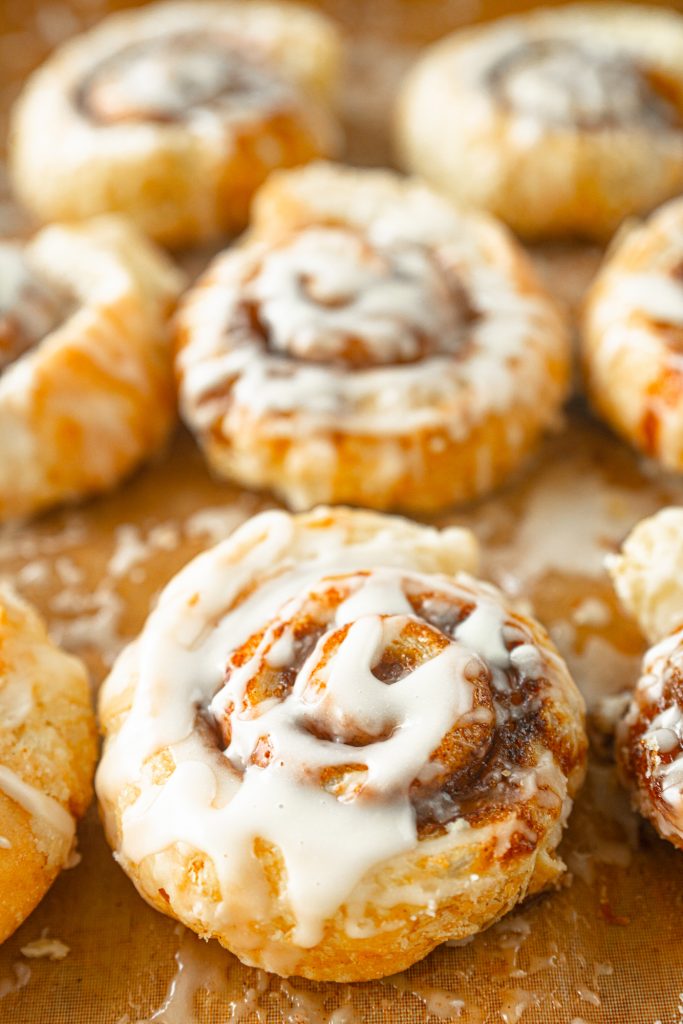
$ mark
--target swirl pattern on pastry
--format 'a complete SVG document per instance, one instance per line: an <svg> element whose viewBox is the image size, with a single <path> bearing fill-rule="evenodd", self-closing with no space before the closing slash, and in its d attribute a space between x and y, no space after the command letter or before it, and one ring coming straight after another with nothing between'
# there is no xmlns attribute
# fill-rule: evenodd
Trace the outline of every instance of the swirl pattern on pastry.
<svg viewBox="0 0 683 1024"><path fill-rule="evenodd" d="M626 216L647 211L683 190L683 18L675 12L623 4L582 4L555 10L540 10L461 31L429 48L405 81L398 109L398 140L406 167L421 174L458 201L491 211L524 236L580 235L601 239L609 236Z"/></svg>
<svg viewBox="0 0 683 1024"><path fill-rule="evenodd" d="M167 123L203 117L209 112L234 119L271 116L292 102L292 86L285 81L256 54L243 53L233 38L188 31L133 43L96 66L80 85L77 102L87 117L97 124L112 124L130 121Z"/></svg>
<svg viewBox="0 0 683 1024"><path fill-rule="evenodd" d="M81 227L51 226L24 244L0 243L0 519L31 514L47 506L110 488L162 443L173 421L173 388L166 322L180 287L180 275L163 256L125 221L113 217L97 219Z"/></svg>
<svg viewBox="0 0 683 1024"><path fill-rule="evenodd" d="M683 470L683 200L675 200L665 206L643 225L633 228L607 256L589 294L585 307L582 353L585 380L590 399L598 413L623 437L643 453L656 459L669 469Z"/></svg>
<svg viewBox="0 0 683 1024"><path fill-rule="evenodd" d="M523 255L497 225L478 217L465 217L422 184L385 173L318 164L274 176L256 197L252 230L243 243L219 256L183 303L178 318L178 367L182 411L218 472L251 486L272 488L295 508L327 501L427 510L465 500L492 488L519 465L545 428L554 422L568 383L568 346L564 327L552 303L536 281Z"/></svg>
<svg viewBox="0 0 683 1024"><path fill-rule="evenodd" d="M78 660L55 647L35 611L5 586L0 589L0 875L0 942L4 941L30 913L68 861L74 847L77 819L83 815L90 801L96 750L96 733L85 668Z"/></svg>
<svg viewBox="0 0 683 1024"><path fill-rule="evenodd" d="M246 222L251 195L273 168L296 165L336 150L339 134L330 107L330 94L338 77L339 45L335 29L324 17L297 5L277 2L234 3L203 0L196 3L168 2L114 15L86 34L62 46L29 81L15 111L11 160L15 186L27 206L45 219L77 219L105 212L127 212L149 235L172 246L186 245L241 228Z"/></svg>
<svg viewBox="0 0 683 1024"><path fill-rule="evenodd" d="M683 850L683 582L683 508L666 508L638 524L625 541L620 554L609 558L608 567L618 594L625 608L634 616L651 645L645 654L640 675L626 713L616 730L616 752L622 779L630 791L634 805L654 826L661 836Z"/></svg>
<svg viewBox="0 0 683 1024"><path fill-rule="evenodd" d="M471 934L499 917L526 895L552 885L563 869L555 850L582 774L585 752L582 700L546 635L537 624L513 612L498 591L459 572L474 565L475 541L463 530L438 531L371 513L323 509L297 518L282 512L263 513L183 570L168 587L138 640L121 656L102 692L100 712L107 739L97 782L107 833L119 860L146 899L205 936L214 936L245 961L280 973L338 980L378 977L406 967L443 940Z"/></svg>

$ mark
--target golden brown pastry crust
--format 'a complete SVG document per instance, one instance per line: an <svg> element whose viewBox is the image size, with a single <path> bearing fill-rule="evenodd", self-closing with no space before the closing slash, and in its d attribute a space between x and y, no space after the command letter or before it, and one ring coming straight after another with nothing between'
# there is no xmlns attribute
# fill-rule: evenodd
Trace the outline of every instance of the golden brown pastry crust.
<svg viewBox="0 0 683 1024"><path fill-rule="evenodd" d="M630 215L646 212L683 190L683 18L677 11L613 3L573 5L559 9L538 10L460 31L428 48L407 77L397 108L397 145L405 167L420 174L461 203L489 210L526 238L580 236L604 240Z"/></svg>
<svg viewBox="0 0 683 1024"><path fill-rule="evenodd" d="M0 842L0 942L12 934L42 898L74 850L76 820L82 816L90 802L96 751L96 733L86 670L80 661L58 649L50 640L36 612L4 586L0 591Z"/></svg>
<svg viewBox="0 0 683 1024"><path fill-rule="evenodd" d="M6 365L0 376L0 520L30 514L54 504L109 489L162 444L174 419L174 402L167 321L181 286L181 274L128 222L113 216L100 218L80 226L54 226L43 229L26 246L23 252L36 274L66 295L66 315L47 333ZM31 298L25 300L30 313Z"/></svg>
<svg viewBox="0 0 683 1024"><path fill-rule="evenodd" d="M188 566L172 581L137 641L122 654L101 692L100 715L107 742L96 782L107 834L120 862L147 901L206 937L215 937L244 961L276 972L339 981L380 977L404 969L448 938L462 938L486 927L526 896L554 884L564 869L556 850L586 762L582 699L542 627L512 611L500 592L461 572L477 565L473 535L458 529L438 531L387 516L345 509L320 509L306 515L265 512Z"/></svg>
<svg viewBox="0 0 683 1024"><path fill-rule="evenodd" d="M463 215L420 182L381 171L360 171L329 164L274 175L255 198L251 231L239 245L219 256L183 301L177 320L180 408L216 472L248 486L272 489L294 509L324 501L426 512L465 501L495 488L524 461L544 430L555 423L568 386L569 356L567 333L551 299L544 293L524 255L503 229L485 217Z"/></svg>
<svg viewBox="0 0 683 1024"><path fill-rule="evenodd" d="M683 200L675 200L665 206L644 223L625 233L608 254L587 298L583 328L582 359L587 390L594 408L618 433L643 453L656 459L669 469L683 471L683 366L681 362L683 333Z"/></svg>
<svg viewBox="0 0 683 1024"><path fill-rule="evenodd" d="M324 17L295 4L262 2L251 3L202 1L160 3L111 16L89 32L65 44L30 78L15 109L11 134L11 166L15 190L27 207L44 220L79 219L107 212L126 213L153 238L173 246L186 245L241 228L246 223L251 196L273 168L296 165L337 150L339 135L329 103L338 75L341 48L334 27Z"/></svg>

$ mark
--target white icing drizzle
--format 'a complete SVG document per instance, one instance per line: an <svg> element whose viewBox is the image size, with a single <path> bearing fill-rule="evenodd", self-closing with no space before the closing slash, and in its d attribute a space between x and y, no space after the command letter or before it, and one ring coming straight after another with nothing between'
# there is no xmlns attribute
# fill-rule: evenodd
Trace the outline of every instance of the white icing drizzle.
<svg viewBox="0 0 683 1024"><path fill-rule="evenodd" d="M520 293L508 270L491 262L474 226L444 203L440 233L432 222L433 212L426 203L408 228L401 213L383 209L363 230L362 236L348 229L310 227L299 232L286 246L254 241L221 255L214 264L205 285L184 310L187 341L180 354L182 404L190 421L202 427L220 423L229 434L248 428L249 419L273 413L268 429L277 435L292 436L320 428L356 433L403 434L428 425L444 426L454 438L464 437L485 414L533 399L548 384L544 353L558 351L560 326L551 303ZM245 322L244 300L255 302L269 331L270 351ZM367 355L367 363L350 372L338 364L351 341Z"/></svg>
<svg viewBox="0 0 683 1024"><path fill-rule="evenodd" d="M5 729L9 730L21 725L26 719L34 707L34 701L31 687L24 678L7 677L0 684L0 721Z"/></svg>
<svg viewBox="0 0 683 1024"><path fill-rule="evenodd" d="M424 247L403 242L392 246L369 245L360 235L343 228L314 227L294 235L289 244L265 253L258 276L246 285L243 298L261 305L260 319L267 328L271 349L305 360L331 361L342 356L349 339L361 339L370 363L385 363L416 359L421 353L419 335L426 335L439 352L455 351L463 341L460 315L448 291L446 279Z"/></svg>
<svg viewBox="0 0 683 1024"><path fill-rule="evenodd" d="M97 789L106 811L124 787L139 786L140 796L122 811L118 856L134 864L177 845L205 852L212 861L231 920L222 922L220 905L209 913L217 928L271 917L272 899L253 851L257 841L277 848L286 866L286 905L293 917L293 942L306 948L320 941L326 921L345 903L361 880L379 864L417 846L416 816L407 792L447 733L477 719L472 679L486 677L482 659L495 677L512 666L501 635L505 617L500 595L492 588L414 572L415 553L380 533L367 540L348 543L330 527L307 538L292 562L293 519L276 511L253 518L231 538L191 563L164 591L139 640L124 652L106 685L104 703L128 685L131 671L139 675L129 715L107 744L97 777ZM252 688L268 677L269 667L290 664L297 645L295 623L312 619L320 632L287 694L249 701ZM417 618L407 597L407 581L418 590L477 607L452 635ZM388 685L372 673L381 657L405 639L419 654L418 663ZM228 745L223 755L194 732L198 705L222 728L229 722ZM147 759L164 748L169 748L176 768L161 782ZM520 786L536 792L535 766L520 770ZM245 660L240 648L253 636L259 636ZM527 650L519 665L535 661ZM536 668L545 658L537 649ZM448 827L468 828L462 820ZM490 712L483 727L493 727ZM399 887L394 898L406 899Z"/></svg>
<svg viewBox="0 0 683 1024"><path fill-rule="evenodd" d="M292 89L263 61L238 39L200 32L187 31L161 35L125 47L100 64L85 81L82 92L87 111L106 123L130 119L170 120L179 118L216 116L245 119L274 112L292 98Z"/></svg>
<svg viewBox="0 0 683 1024"><path fill-rule="evenodd" d="M75 823L73 818L59 802L23 780L7 767L0 765L0 790L26 810L31 816L57 833L64 840L68 841L70 847L75 835Z"/></svg>
<svg viewBox="0 0 683 1024"><path fill-rule="evenodd" d="M549 123L586 126L623 125L646 122L658 114L662 118L667 108L653 93L631 59L625 54L593 45L589 42L548 38L541 40L530 40L492 69L494 75L498 70L500 94L515 114Z"/></svg>
<svg viewBox="0 0 683 1024"><path fill-rule="evenodd" d="M600 316L607 321L618 320L622 325L626 318L634 313L651 320L683 328L683 283L673 278L667 272L651 270L635 273L621 274L613 277L609 291L601 305Z"/></svg>

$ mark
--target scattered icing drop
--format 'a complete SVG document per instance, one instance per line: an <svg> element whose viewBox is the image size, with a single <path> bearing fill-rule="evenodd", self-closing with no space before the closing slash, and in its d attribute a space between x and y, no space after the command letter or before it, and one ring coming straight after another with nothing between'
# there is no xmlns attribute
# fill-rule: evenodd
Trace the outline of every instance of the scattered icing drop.
<svg viewBox="0 0 683 1024"><path fill-rule="evenodd" d="M60 940L46 936L40 938L32 941L21 947L21 951L22 955L30 959L46 958L50 960L62 960L70 953L70 947Z"/></svg>
<svg viewBox="0 0 683 1024"><path fill-rule="evenodd" d="M601 1000L597 993L583 986L579 986L577 989L577 993L580 999L596 1007L601 1007Z"/></svg>
<svg viewBox="0 0 683 1024"><path fill-rule="evenodd" d="M17 961L11 965L11 972L9 977L0 978L0 999L1 999L24 988L28 983L31 977L31 969L28 964L22 961Z"/></svg>
<svg viewBox="0 0 683 1024"><path fill-rule="evenodd" d="M535 993L516 988L502 991L499 1012L501 1020L506 1024L517 1024L521 1019L524 1014L530 1007L538 1005L538 999Z"/></svg>
<svg viewBox="0 0 683 1024"><path fill-rule="evenodd" d="M385 979L383 984L391 986L401 992L414 997L423 1005L427 1014L439 1020L451 1020L460 1019L467 1008L468 1011L472 1009L463 998L446 989L420 985L413 982L404 974L397 974Z"/></svg>

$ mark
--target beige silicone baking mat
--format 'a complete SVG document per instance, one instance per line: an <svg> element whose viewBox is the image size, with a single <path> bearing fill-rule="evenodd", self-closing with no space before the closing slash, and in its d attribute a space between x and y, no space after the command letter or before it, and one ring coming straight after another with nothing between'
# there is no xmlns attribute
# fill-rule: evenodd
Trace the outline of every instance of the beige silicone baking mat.
<svg viewBox="0 0 683 1024"><path fill-rule="evenodd" d="M380 983L336 986L280 980L244 967L217 947L204 945L144 904L110 856L93 807L80 830L80 863L64 873L40 907L0 952L0 1021L15 1024L126 1024L153 1019L171 1024L235 1022L334 1024L428 1021L585 1024L679 1024L683 1019L683 858L634 817L616 785L610 763L594 754L589 780L573 814L563 850L569 868L565 887L528 905L464 946L441 948L410 971ZM586 416L578 400L567 415L563 431L549 440L526 474L503 493L449 520L471 525L484 544L487 573L510 593L531 601L568 660L589 704L632 683L642 645L636 631L618 613L602 571L602 561L636 520L663 504L683 500L683 485L642 464ZM270 501L211 481L190 439L180 432L162 459L113 496L0 534L0 574L9 574L47 617L55 638L88 660L95 690L117 651L139 628L158 589L185 560ZM498 12L473 0L407 2L330 0L325 6L344 25L352 52L344 101L350 160L363 163L390 163L389 111L394 84L419 44L456 25ZM0 104L6 110L23 76L54 44L103 15L112 5L93 0L42 4L34 0L0 0ZM600 256L597 250L558 248L535 254L550 285L573 312ZM21 951L41 935L60 940L63 959L31 959ZM8 201L0 209L2 234L21 229L21 219Z"/></svg>

